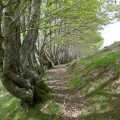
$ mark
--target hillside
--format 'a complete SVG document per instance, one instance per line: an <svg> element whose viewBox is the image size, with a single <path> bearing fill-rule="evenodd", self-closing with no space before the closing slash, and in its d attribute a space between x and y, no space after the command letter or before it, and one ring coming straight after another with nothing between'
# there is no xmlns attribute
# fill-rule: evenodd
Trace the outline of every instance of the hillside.
<svg viewBox="0 0 120 120"><path fill-rule="evenodd" d="M68 74L69 78L69 82L68 83L69 87L73 89L74 91L79 92L79 96L80 94L84 99L84 107L82 110L82 116L84 120L120 120L120 73L120 42L117 42L112 45L106 47L100 51L95 55L77 60L69 64Z"/></svg>
<svg viewBox="0 0 120 120"><path fill-rule="evenodd" d="M120 41L112 45L105 48L100 51L96 54L88 57L79 59L72 62L68 64L57 66L52 69L48 70L43 76L43 80L47 83L50 88L52 88L52 92L46 96L44 100L33 109L26 110L22 109L20 105L19 100L9 94L2 85L0 82L0 120L56 120L110 120L120 120L120 64Z"/></svg>

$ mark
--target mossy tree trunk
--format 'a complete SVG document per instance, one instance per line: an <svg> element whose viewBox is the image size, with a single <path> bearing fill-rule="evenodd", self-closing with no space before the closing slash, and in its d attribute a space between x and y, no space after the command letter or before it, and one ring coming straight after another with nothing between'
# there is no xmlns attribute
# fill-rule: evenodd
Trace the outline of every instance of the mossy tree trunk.
<svg viewBox="0 0 120 120"><path fill-rule="evenodd" d="M2 8L0 12L0 15L1 13L0 19L2 23L2 33L0 28L0 40L3 40L1 41L0 42L0 52L2 51L3 54L2 45L3 43L4 55L4 60L2 55L0 62L0 66L2 69L2 64L3 64L3 69L2 82L4 86L8 91L10 93L21 100L21 104L26 108L29 106L31 106L31 107L41 101L44 97L44 95L50 91L50 89L41 79L38 73L34 70L32 68L30 65L28 57L31 56L32 51L34 51L35 42L38 36L38 29L33 30L31 29L26 35L24 40L22 44L21 45L20 32L20 25L18 24L20 20L19 15L20 17L20 1L16 2L17 3L11 6L12 5L10 5L4 8L4 13ZM41 2L40 0L34 0L33 3L33 12L31 18L31 20L36 20L40 13L39 14ZM37 23L32 26L32 27L36 27ZM11 2L15 2L15 0L11 0ZM13 8L16 11L12 11ZM2 63L2 59L3 59L3 63ZM3 17L3 22L2 20ZM1 9L1 5L0 7Z"/></svg>

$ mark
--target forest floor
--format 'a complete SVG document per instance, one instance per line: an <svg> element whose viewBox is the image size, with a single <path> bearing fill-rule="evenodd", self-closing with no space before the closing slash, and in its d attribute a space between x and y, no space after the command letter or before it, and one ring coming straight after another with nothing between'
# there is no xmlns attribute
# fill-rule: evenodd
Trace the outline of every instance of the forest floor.
<svg viewBox="0 0 120 120"><path fill-rule="evenodd" d="M106 47L98 53L94 55L86 57L87 58L82 58L75 60L68 64L57 66L49 70L41 78L47 83L50 88L52 88L52 92L46 96L44 100L34 108L27 111L23 110L18 99L8 93L6 89L5 89L0 81L0 120L59 120L114 120L120 120L120 44L115 43L109 47Z"/></svg>
<svg viewBox="0 0 120 120"><path fill-rule="evenodd" d="M120 46L118 46L118 49L112 49L113 45L104 49L97 54L88 57L75 60L68 64L64 65L57 66L49 70L48 69L48 74L44 77L43 78L52 90L51 97L52 95L52 100L59 104L63 107L63 113L59 115L59 119L62 120L120 120L120 106L120 94Z"/></svg>
<svg viewBox="0 0 120 120"><path fill-rule="evenodd" d="M66 77L68 76L67 71L67 64L63 65L57 66L52 69L51 68L48 72L50 73L46 76L45 76L44 80L47 81L48 86L51 88L52 88L52 95L54 100L58 103L62 105L64 109L64 111L59 117L60 120L82 120L81 116L80 115L82 111L82 110L84 107L83 103L85 103L82 101L85 101L81 95L79 95L79 93L68 87L68 83L69 79Z"/></svg>

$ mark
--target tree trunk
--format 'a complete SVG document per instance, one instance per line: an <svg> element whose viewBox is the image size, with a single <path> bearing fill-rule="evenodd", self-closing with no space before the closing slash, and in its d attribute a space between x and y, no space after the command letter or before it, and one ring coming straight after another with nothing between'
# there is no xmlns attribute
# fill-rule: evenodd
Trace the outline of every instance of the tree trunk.
<svg viewBox="0 0 120 120"><path fill-rule="evenodd" d="M3 39L1 28L2 29L1 27L2 19L2 10L3 12L2 3L1 5L2 1L0 0L0 78L3 71L3 57L4 55L2 47Z"/></svg>
<svg viewBox="0 0 120 120"><path fill-rule="evenodd" d="M31 52L34 50L35 42L38 36L38 30L31 30L28 32L22 45L21 44L20 36L19 32L20 28L19 24L16 24L16 18L17 20L19 16L20 15L15 13L19 13L19 5L17 5L16 12L11 11L12 7L10 6L4 9L4 14L2 14L3 18L2 24L4 41L3 49L4 49L3 69L2 82L5 88L13 95L21 100L21 103L23 107L27 108L34 105L44 99L45 94L46 94L51 90L41 79L38 73L32 69L32 68L29 63L28 56L30 55L31 57ZM37 0L35 0L33 4L33 12L32 16L34 19L38 19L36 17L37 12L40 11L40 7L41 1ZM0 42L0 53L1 51L1 47L2 45L1 40ZM2 59L0 59L0 66L2 63ZM0 36L2 34L1 30L0 32ZM14 0L10 1L13 2L14 2Z"/></svg>

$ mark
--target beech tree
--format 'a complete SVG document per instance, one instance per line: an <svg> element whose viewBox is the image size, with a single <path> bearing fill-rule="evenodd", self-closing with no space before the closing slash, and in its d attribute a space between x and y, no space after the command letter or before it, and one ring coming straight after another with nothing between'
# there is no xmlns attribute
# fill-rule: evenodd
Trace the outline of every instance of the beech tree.
<svg viewBox="0 0 120 120"><path fill-rule="evenodd" d="M2 26L2 32L0 33L4 33L0 36L3 36L1 40L4 42L3 45L4 54L3 63L3 69L2 82L5 87L11 94L20 99L22 104L24 107L31 106L40 101L41 100L43 95L50 91L50 90L41 79L38 73L30 66L31 58L31 53L33 50L35 46L35 42L37 38L38 34L38 29L32 29L33 26L37 27L38 23L36 21L36 24L31 24L30 27L29 31L27 32L23 41L21 45L20 32L20 17L25 8L28 3L29 5L29 1L22 1L23 3L19 2L21 1L10 0L7 4L3 4L1 0L1 10L3 21L1 18ZM37 19L39 19L40 13L39 14L40 6L42 1L37 0L33 0L31 4L33 5L31 13L30 20L33 21ZM22 6L22 10L20 10L21 4L25 4L24 9Z"/></svg>
<svg viewBox="0 0 120 120"><path fill-rule="evenodd" d="M26 108L30 106L33 106L41 101L47 93L51 91L51 90L42 80L40 76L45 70L55 65L68 62L81 56L81 52L79 52L79 46L81 49L89 47L90 50L94 46L100 46L102 39L98 32L101 28L101 26L105 21L102 16L101 11L100 13L102 4L100 1L84 0L81 1L77 0L72 0L68 1L64 0L56 0L58 1L50 0L0 0L0 61L0 71L2 71L2 75L1 79L4 86L7 90L11 94L19 99L20 99L22 106Z"/></svg>

